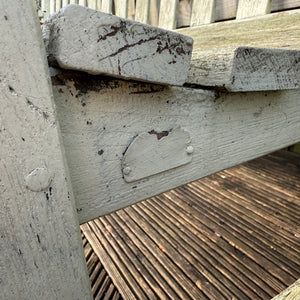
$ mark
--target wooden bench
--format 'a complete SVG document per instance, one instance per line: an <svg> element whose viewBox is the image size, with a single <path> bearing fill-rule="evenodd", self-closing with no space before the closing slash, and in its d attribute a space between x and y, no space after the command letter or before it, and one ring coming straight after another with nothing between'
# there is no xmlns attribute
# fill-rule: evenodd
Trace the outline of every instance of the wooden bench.
<svg viewBox="0 0 300 300"><path fill-rule="evenodd" d="M129 81L52 68L50 78L39 26L31 1L16 0L13 5L1 0L1 46L0 83L1 95L0 130L1 142L0 185L1 189L0 248L0 278L1 296L5 299L90 299L91 295L81 242L79 224L204 176L300 141L299 72L299 52L285 49L299 49L299 10L213 24L177 30L194 38L194 49L188 79L184 87ZM279 61L282 82L274 80L272 84L253 89L253 84L234 77L237 70L243 74L247 69L233 65L241 46L285 48L266 55ZM239 1L238 17L261 15L269 11L269 1L258 1L265 6L257 6L257 1ZM177 1L161 1L161 11L169 11L169 14L161 15L160 24L169 29L173 27ZM137 8L137 20L149 19L149 1L138 1L144 10ZM213 9L208 10L210 18L199 16L195 6L192 18L198 25L212 21ZM273 61L267 67L267 73L277 74L280 70L272 67ZM117 10L126 17L127 7L117 6ZM194 1L194 5L209 4L215 1ZM112 1L102 1L110 12ZM203 70L207 71L208 82L203 81ZM254 77L259 85L265 76ZM280 61L288 62L284 69ZM243 61L249 62L248 57L242 56ZM227 91L244 91L239 94ZM216 63L210 66L213 57Z"/></svg>

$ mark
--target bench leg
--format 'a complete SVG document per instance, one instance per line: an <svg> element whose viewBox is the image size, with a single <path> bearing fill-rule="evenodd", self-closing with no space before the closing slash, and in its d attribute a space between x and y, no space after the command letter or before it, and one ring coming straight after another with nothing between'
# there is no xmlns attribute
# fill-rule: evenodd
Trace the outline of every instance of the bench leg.
<svg viewBox="0 0 300 300"><path fill-rule="evenodd" d="M31 0L18 0L12 1L0 0L0 107L0 275L0 283L1 299L91 299L91 292L83 252L79 226L74 206L72 190L62 148L59 125L56 120L53 98L39 24Z"/></svg>

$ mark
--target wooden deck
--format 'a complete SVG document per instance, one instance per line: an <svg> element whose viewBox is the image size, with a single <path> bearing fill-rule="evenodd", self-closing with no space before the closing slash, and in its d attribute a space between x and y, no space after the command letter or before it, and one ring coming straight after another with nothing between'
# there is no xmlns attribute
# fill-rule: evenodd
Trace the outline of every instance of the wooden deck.
<svg viewBox="0 0 300 300"><path fill-rule="evenodd" d="M82 232L82 237L85 257L87 262L87 267L92 289L92 293L95 300L104 299L108 299L117 300L122 299L118 291L103 266L90 244Z"/></svg>
<svg viewBox="0 0 300 300"><path fill-rule="evenodd" d="M104 276L99 273L98 279L91 270L96 268L91 261L98 261L99 269L104 267L111 279L106 278L111 289L104 292L96 299L118 299L166 299L269 299L282 291L298 279L300 274L300 229L300 155L285 151L280 151L221 172L155 197L114 213L84 224L81 228L93 249L86 250L90 277L93 282L101 281ZM101 289L94 282L93 291Z"/></svg>

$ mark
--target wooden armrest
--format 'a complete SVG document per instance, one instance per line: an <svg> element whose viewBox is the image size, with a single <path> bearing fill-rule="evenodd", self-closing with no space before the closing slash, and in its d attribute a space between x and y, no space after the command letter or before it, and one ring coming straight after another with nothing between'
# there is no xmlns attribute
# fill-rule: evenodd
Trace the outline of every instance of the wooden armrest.
<svg viewBox="0 0 300 300"><path fill-rule="evenodd" d="M82 71L92 74L104 74L116 77L146 81L163 84L182 85L186 80L191 57L193 40L187 36L160 28L122 18L77 5L69 5L52 16L46 21L43 29L47 52L62 68Z"/></svg>
<svg viewBox="0 0 300 300"><path fill-rule="evenodd" d="M193 43L192 39L186 36L159 28L110 15L77 5L69 5L52 16L49 20L45 22L44 33L48 55L63 68L84 71L91 74L106 74L112 76L164 84L181 85L185 82L198 85L225 89L229 91L258 91L271 90L298 89L300 85L300 50L280 49L272 49L275 47L283 47L287 41L289 47L298 46L297 33L299 36L299 13L277 14L260 18L204 26L186 29L179 31L192 36L195 40L196 50L193 51L191 66L187 77ZM272 46L272 48L252 47L253 46ZM279 23L284 25L283 30Z"/></svg>

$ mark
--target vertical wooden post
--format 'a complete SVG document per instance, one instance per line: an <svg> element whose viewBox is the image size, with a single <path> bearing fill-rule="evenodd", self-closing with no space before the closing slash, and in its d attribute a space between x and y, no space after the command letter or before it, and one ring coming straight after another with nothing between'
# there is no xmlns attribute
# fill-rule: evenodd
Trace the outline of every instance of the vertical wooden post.
<svg viewBox="0 0 300 300"><path fill-rule="evenodd" d="M91 299L91 295L81 241L78 222L75 210L71 185L62 147L59 124L57 123L52 92L38 20L31 0L16 0L12 2L5 0L0 0L0 54L1 58L0 65L0 188L0 299Z"/></svg>

